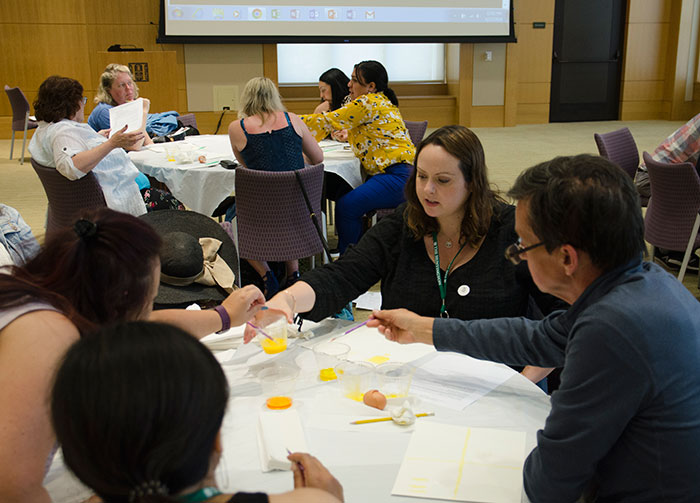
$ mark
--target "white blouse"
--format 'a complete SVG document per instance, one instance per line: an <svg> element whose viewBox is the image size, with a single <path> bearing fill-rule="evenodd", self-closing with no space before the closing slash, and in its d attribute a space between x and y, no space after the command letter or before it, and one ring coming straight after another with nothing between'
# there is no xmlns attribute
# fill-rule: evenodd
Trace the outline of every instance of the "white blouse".
<svg viewBox="0 0 700 503"><path fill-rule="evenodd" d="M32 157L39 163L48 167L54 167L64 176L70 180L77 180L86 174L75 167L72 158L76 154L96 147L108 139L97 133L87 124L79 123L69 119L64 119L56 123L48 123L41 121L30 142L29 151ZM108 208L138 216L146 213L145 204L135 179L140 173L124 150L116 147L98 163L92 170L101 186Z"/></svg>

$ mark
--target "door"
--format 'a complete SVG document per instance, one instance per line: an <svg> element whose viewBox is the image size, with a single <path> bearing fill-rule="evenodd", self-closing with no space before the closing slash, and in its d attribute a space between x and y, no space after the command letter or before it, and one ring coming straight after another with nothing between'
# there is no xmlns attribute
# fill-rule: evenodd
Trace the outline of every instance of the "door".
<svg viewBox="0 0 700 503"><path fill-rule="evenodd" d="M556 0L555 9L553 54L550 105L550 122L594 121L617 120L619 116L620 88L626 0Z"/></svg>

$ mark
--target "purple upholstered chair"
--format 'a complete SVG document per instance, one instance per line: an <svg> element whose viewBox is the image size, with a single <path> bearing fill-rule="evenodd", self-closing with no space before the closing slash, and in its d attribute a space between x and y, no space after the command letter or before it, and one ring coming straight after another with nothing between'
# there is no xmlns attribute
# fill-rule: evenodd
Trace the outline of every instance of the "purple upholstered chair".
<svg viewBox="0 0 700 503"><path fill-rule="evenodd" d="M700 225L700 180L694 166L690 163L671 164L653 160L648 153L644 151L643 156L650 178L651 195L645 218L645 240L654 246L676 251L685 251L678 279L682 282L691 254L700 247L700 237L697 232Z"/></svg>
<svg viewBox="0 0 700 503"><path fill-rule="evenodd" d="M178 120L185 126L189 126L194 128L197 129L197 125L196 118L194 113L191 113L187 114L178 116Z"/></svg>
<svg viewBox="0 0 700 503"><path fill-rule="evenodd" d="M407 128L412 141L416 147L420 144L425 134L427 127L428 121L408 121L404 121Z"/></svg>
<svg viewBox="0 0 700 503"><path fill-rule="evenodd" d="M22 153L19 164L23 164L27 134L27 130L37 128L39 124L35 121L29 119L30 111L29 103L24 94L18 87L11 88L5 84L5 91L9 98L13 113L12 126L12 136L10 156L10 160L12 159L15 135L15 131L23 131L23 138Z"/></svg>
<svg viewBox="0 0 700 503"><path fill-rule="evenodd" d="M236 169L235 190L239 254L241 258L263 261L286 261L312 256L323 251L322 244L293 171L268 171L256 170L240 167ZM320 221L323 180L323 164L306 167L298 171L300 175L315 213Z"/></svg>
<svg viewBox="0 0 700 503"><path fill-rule="evenodd" d="M48 235L63 227L72 225L82 209L107 207L102 190L97 179L91 171L78 180L69 180L54 168L44 166L31 159L31 164L40 179L48 199L48 209L46 225L46 234Z"/></svg>
<svg viewBox="0 0 700 503"><path fill-rule="evenodd" d="M639 165L639 155L636 143L627 127L607 133L599 134L594 134L594 138L601 156L608 159L623 169L633 180Z"/></svg>

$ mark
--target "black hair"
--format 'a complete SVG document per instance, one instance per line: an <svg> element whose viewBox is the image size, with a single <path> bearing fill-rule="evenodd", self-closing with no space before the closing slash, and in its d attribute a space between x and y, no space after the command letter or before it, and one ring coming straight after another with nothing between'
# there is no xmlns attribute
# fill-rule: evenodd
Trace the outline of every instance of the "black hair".
<svg viewBox="0 0 700 503"><path fill-rule="evenodd" d="M396 107L400 104L394 91L388 87L388 75L386 69L380 62L372 60L367 60L359 63L354 66L356 73L356 77L360 84L365 85L371 82L375 82L376 91L384 94Z"/></svg>
<svg viewBox="0 0 700 503"><path fill-rule="evenodd" d="M530 226L549 252L562 245L568 244L587 253L595 266L605 272L622 265L641 255L645 250L643 221L638 194L630 177L616 165L601 157L583 154L569 157L558 157L530 168L519 175L508 195L517 200L526 201L529 205Z"/></svg>
<svg viewBox="0 0 700 503"><path fill-rule="evenodd" d="M350 80L344 72L336 68L332 68L322 73L318 80L325 83L330 86L332 99L330 106L331 111L338 109L343 105L344 100L349 93L348 84Z"/></svg>
<svg viewBox="0 0 700 503"><path fill-rule="evenodd" d="M56 375L51 397L51 417L66 465L79 479L107 503L176 501L170 497L203 480L208 473L217 435L221 426L228 398L228 385L222 369L210 351L193 337L180 329L169 325L144 322L129 322L103 329L78 341L68 351Z"/></svg>
<svg viewBox="0 0 700 503"><path fill-rule="evenodd" d="M36 99L33 104L37 119L43 121L51 123L59 122L64 119L73 117L79 109L83 94L83 86L76 80L70 78L54 75L49 77L40 85Z"/></svg>

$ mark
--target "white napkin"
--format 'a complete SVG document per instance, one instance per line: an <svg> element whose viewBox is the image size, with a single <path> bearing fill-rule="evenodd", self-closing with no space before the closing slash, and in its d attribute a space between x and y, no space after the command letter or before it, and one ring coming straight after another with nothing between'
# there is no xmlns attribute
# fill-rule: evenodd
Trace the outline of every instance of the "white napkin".
<svg viewBox="0 0 700 503"><path fill-rule="evenodd" d="M291 470L291 462L287 459L288 453L287 449L292 452L309 452L298 412L293 409L281 411L261 411L259 416L258 429L258 444L262 471L267 472L273 470Z"/></svg>

